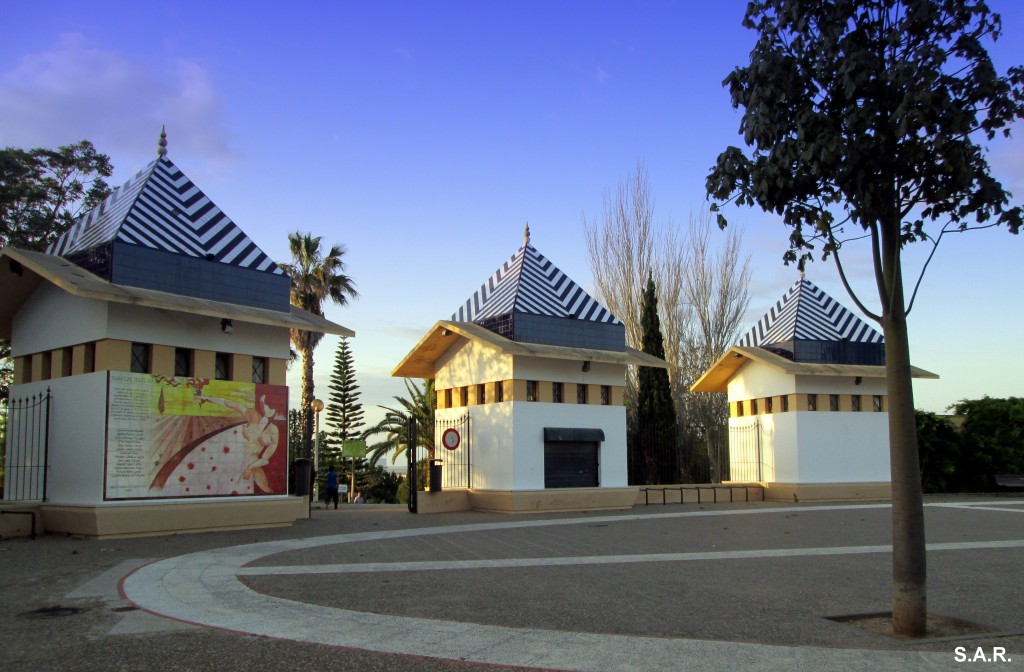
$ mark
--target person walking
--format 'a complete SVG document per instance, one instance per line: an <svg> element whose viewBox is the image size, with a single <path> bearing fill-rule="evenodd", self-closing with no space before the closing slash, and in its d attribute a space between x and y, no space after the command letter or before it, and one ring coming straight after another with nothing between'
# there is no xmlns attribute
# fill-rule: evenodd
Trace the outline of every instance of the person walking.
<svg viewBox="0 0 1024 672"><path fill-rule="evenodd" d="M337 510L339 502L339 476L333 464L331 464L325 478L326 499L325 500L325 509L329 507L330 502L333 500L335 510Z"/></svg>

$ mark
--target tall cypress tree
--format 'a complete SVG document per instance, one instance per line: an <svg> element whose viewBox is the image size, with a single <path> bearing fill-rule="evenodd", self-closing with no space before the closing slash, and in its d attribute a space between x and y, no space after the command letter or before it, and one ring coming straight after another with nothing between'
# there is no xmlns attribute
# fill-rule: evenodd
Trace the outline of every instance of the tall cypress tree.
<svg viewBox="0 0 1024 672"><path fill-rule="evenodd" d="M641 443L639 447L643 456L647 483L659 483L674 482L678 480L678 459L676 441L676 419L667 369L653 367L639 367L636 424ZM658 301L653 277L649 276L643 295L641 313L642 351L661 359L665 357L664 342L658 312Z"/></svg>

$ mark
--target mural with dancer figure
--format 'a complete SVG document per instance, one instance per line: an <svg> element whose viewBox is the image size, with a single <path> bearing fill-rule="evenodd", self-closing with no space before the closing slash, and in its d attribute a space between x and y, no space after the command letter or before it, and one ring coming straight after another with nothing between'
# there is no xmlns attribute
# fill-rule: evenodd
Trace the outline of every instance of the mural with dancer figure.
<svg viewBox="0 0 1024 672"><path fill-rule="evenodd" d="M243 382L112 372L109 379L105 487L105 499L171 498L287 494L287 387Z"/></svg>

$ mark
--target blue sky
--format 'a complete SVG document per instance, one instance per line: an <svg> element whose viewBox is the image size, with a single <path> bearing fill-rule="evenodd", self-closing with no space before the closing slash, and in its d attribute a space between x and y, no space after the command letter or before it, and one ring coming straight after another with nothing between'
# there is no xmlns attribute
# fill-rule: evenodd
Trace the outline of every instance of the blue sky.
<svg viewBox="0 0 1024 672"><path fill-rule="evenodd" d="M720 82L732 68L745 62L756 36L740 26L745 2L320 2L282 3L116 2L52 2L7 4L0 30L0 146L55 146L87 138L113 159L117 185L154 158L160 125L167 124L170 157L275 260L287 259L287 232L299 229L347 245L349 266L362 297L348 308L329 308L328 317L357 331L352 347L369 420L379 417L373 408L405 390L389 372L437 319L446 319L521 243L524 222L529 221L535 246L584 287L592 287L581 218L600 216L603 197L642 160L649 171L657 221L681 223L705 205L704 180L719 151L739 143L739 118ZM943 377L915 384L917 406L938 412L961 398L1021 395L1024 359L1014 354L1024 323L1014 273L1020 269L1022 241L1004 231L979 232L944 241L929 269L910 322L913 363ZM730 213L730 221L743 228L754 271L749 325L758 319L798 277L795 268L782 266L788 231L777 218L745 208ZM1024 3L990 0L990 6L1003 15L1005 36L990 50L1000 71L1024 63ZM992 170L1021 201L1024 196L1024 139L1018 127L1015 140L990 144ZM815 262L807 277L852 308L831 263ZM853 254L847 260L868 303L877 306L866 256ZM324 396L337 339L329 336L317 351L317 387ZM927 249L908 250L908 277L919 268ZM298 403L297 366L288 378Z"/></svg>

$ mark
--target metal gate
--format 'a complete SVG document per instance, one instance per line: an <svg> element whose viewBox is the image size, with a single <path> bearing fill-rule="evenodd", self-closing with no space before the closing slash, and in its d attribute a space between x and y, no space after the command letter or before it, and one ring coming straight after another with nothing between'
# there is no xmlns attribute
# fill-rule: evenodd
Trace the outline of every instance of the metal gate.
<svg viewBox="0 0 1024 672"><path fill-rule="evenodd" d="M756 418L748 425L729 425L729 471L728 480L737 481L762 482L764 478L764 466L762 440L762 430L760 421Z"/></svg>
<svg viewBox="0 0 1024 672"><path fill-rule="evenodd" d="M9 400L7 415L7 439L3 459L4 471L2 500L8 502L47 501L48 437L51 394L49 388L45 392L22 398Z"/></svg>
<svg viewBox="0 0 1024 672"><path fill-rule="evenodd" d="M470 417L468 413L458 418L435 421L435 444L434 457L430 458L428 450L420 445L418 432L422 430L413 416L407 420L408 455L407 480L409 490L408 507L410 512L417 513L417 493L421 488L438 491L448 488L472 488ZM444 445L447 430L454 430L459 440L454 448Z"/></svg>
<svg viewBox="0 0 1024 672"><path fill-rule="evenodd" d="M472 488L472 476L470 455L471 445L471 426L470 415L467 413L457 418L435 420L435 436L438 441L435 451L435 458L440 461L442 476L442 488ZM451 435L449 430L454 430L458 440L457 446L453 448L445 444L445 435Z"/></svg>

